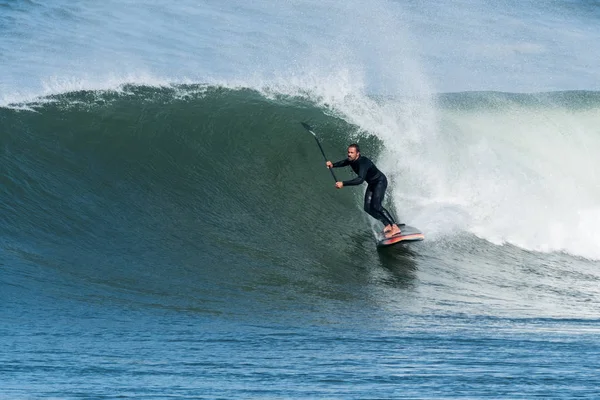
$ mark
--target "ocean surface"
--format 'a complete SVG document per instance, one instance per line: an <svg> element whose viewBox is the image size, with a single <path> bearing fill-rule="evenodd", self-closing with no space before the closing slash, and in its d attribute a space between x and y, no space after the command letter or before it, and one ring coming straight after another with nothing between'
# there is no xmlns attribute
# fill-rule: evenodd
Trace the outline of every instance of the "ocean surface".
<svg viewBox="0 0 600 400"><path fill-rule="evenodd" d="M164 1L0 0L0 399L599 399L600 391L600 1L257 1ZM365 186L336 189L316 143L299 122L311 123L332 162L344 158L347 145L355 141L390 179L385 204L400 221L423 230L425 241L377 250L375 243L380 226L361 209ZM349 169L336 171L343 180L353 176Z"/></svg>

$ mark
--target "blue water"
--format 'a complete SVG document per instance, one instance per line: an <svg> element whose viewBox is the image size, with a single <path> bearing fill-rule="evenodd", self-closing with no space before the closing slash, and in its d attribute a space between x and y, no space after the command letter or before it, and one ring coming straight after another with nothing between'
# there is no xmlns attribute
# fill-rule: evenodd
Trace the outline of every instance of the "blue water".
<svg viewBox="0 0 600 400"><path fill-rule="evenodd" d="M595 1L411 2L264 2L64 1L0 0L0 399L151 398L352 398L463 399L600 398L600 186L600 84L600 3ZM424 231L426 241L376 250L377 224L362 211L363 187L335 190L313 138L301 128L300 120L313 124L329 157L341 160L348 142L357 142L391 180L385 203L399 219Z"/></svg>

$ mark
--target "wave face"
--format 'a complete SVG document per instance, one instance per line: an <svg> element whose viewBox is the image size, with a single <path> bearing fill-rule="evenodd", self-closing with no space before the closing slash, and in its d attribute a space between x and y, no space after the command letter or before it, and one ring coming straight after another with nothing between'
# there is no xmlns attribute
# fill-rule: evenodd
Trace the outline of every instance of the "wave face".
<svg viewBox="0 0 600 400"><path fill-rule="evenodd" d="M197 86L162 89L146 87L125 87L119 92L76 92L49 98L28 110L1 109L3 153L2 207L7 210L2 219L2 243L7 254L15 254L18 260L55 270L59 276L67 277L76 291L92 287L132 290L152 304L159 303L166 307L199 307L198 300L207 296L206 312L223 312L215 287L221 287L230 299L245 298L251 288L272 282L283 291L285 281L308 281L320 264L336 265L340 274L358 245L372 245L372 238L355 203L353 193L336 193L313 138L298 123L306 119L319 126L325 147L343 155L346 132L356 129L338 118L329 117L307 100L296 99L269 99L254 91ZM327 280L305 289L320 292ZM224 307L244 307L243 300ZM376 145L373 139L366 140L366 148Z"/></svg>
<svg viewBox="0 0 600 400"><path fill-rule="evenodd" d="M345 273L351 264L375 269L392 262L373 251L374 231L380 228L361 211L363 188L336 191L312 136L304 131L298 122L309 121L319 133L323 146L332 159L341 159L349 141L359 141L365 153L375 159L392 183L386 201L399 219L422 229L427 234L427 246L413 246L427 254L451 260L467 249L466 262L480 264L481 250L489 251L491 267L482 272L481 291L499 289L488 281L493 269L505 263L505 254L555 265L560 272L562 260L579 260L585 270L600 256L597 249L600 193L594 179L600 163L591 150L599 144L600 95L591 91L529 95L490 93L452 93L427 101L355 98L333 106L323 104L323 98L300 95L261 93L254 90L194 85L165 88L126 86L119 91L75 92L51 97L13 109L0 109L4 130L2 207L8 210L2 221L3 249L23 260L36 261L78 281L150 293L163 293L165 279L178 289L167 290L165 307L198 307L196 293L204 291L212 299L214 287L244 277L253 283L257 273L268 281L295 282L318 294L332 283L327 279L304 280L327 271L335 275ZM237 281L231 295L245 297L244 285ZM571 312L580 300L547 312ZM348 171L339 171L343 179L352 176ZM205 311L227 312L218 306ZM567 283L555 282L551 285L566 288ZM517 281L510 290L521 290Z"/></svg>

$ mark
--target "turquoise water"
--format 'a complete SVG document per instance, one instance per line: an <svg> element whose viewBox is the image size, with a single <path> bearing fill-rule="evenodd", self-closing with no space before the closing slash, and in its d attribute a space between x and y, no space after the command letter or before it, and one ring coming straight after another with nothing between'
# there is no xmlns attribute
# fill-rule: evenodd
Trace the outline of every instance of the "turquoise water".
<svg viewBox="0 0 600 400"><path fill-rule="evenodd" d="M591 2L440 3L435 6L419 2L275 3L110 2L94 5L83 2L0 1L0 135L2 169L0 191L0 398L500 398L598 398L600 345L599 190L600 93L598 89L598 4ZM422 229L427 240L377 251L374 233L381 228L362 212L363 187L335 190L314 140L299 123L311 123L331 160L343 159L347 143L356 141L391 180L385 203L402 221Z"/></svg>

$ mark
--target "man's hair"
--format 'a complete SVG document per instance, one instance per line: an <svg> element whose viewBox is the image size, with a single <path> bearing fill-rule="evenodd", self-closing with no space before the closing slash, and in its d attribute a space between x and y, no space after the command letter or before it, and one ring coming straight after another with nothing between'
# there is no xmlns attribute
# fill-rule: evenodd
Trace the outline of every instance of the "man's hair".
<svg viewBox="0 0 600 400"><path fill-rule="evenodd" d="M352 144L351 144L347 147L349 148L354 147L356 152L360 152L360 149L358 144L354 143Z"/></svg>

